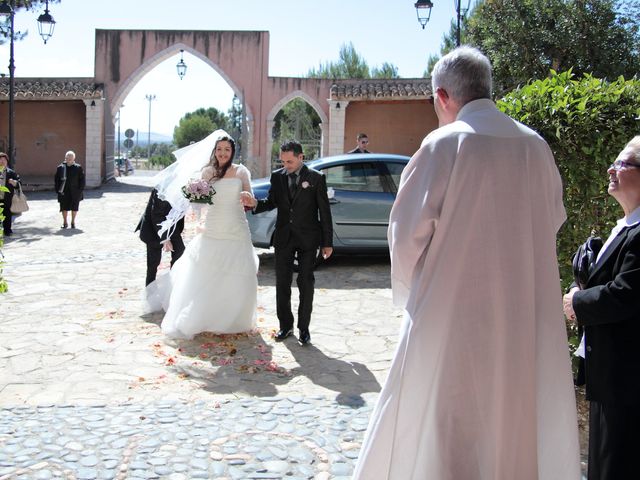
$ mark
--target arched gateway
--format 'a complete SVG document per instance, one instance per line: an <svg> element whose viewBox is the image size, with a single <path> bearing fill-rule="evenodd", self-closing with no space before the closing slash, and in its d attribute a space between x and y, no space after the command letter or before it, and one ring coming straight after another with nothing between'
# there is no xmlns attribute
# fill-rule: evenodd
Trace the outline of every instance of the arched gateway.
<svg viewBox="0 0 640 480"><path fill-rule="evenodd" d="M112 147L114 135L113 126L116 113L131 90L140 79L160 63L178 53L182 49L196 56L209 65L224 78L244 105L247 122L244 150L247 162L254 174L267 175L270 165L271 131L274 107L282 105L295 96L300 96L310 103L324 121L328 120L330 108L328 96L332 80L268 76L269 52L269 33L265 31L198 31L156 30L96 30L95 55L95 82L103 85L104 99L105 143L107 163L113 159ZM323 138L323 151L328 153L328 138Z"/></svg>
<svg viewBox="0 0 640 480"><path fill-rule="evenodd" d="M15 161L26 186L52 188L53 171L68 149L74 149L86 171L88 187L96 187L113 176L114 119L125 98L139 80L157 65L183 49L203 60L224 78L244 105L246 123L243 132L243 157L254 176L267 176L271 167L271 153L274 119L281 107L294 98L301 98L315 109L322 123L321 155L339 154L353 148L357 132L369 133L371 151L411 155L418 148L423 137L437 126L437 119L431 103L431 87L427 79L322 79L268 76L269 32L262 31L95 30L95 78L15 78ZM7 149L9 83L8 79L0 77L0 149Z"/></svg>

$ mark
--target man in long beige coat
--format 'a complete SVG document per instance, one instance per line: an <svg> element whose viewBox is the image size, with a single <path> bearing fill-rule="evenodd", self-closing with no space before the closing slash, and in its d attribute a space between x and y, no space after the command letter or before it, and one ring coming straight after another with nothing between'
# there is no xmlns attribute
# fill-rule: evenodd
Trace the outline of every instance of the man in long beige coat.
<svg viewBox="0 0 640 480"><path fill-rule="evenodd" d="M550 148L539 135L498 111L491 99L491 65L478 50L462 46L438 61L432 73L434 104L441 126L430 134L404 170L397 198L391 213L389 231L394 302L406 310L398 347L389 374L372 416L354 477L360 480L578 480L580 476L577 422L556 255L556 233L565 219L561 181Z"/></svg>

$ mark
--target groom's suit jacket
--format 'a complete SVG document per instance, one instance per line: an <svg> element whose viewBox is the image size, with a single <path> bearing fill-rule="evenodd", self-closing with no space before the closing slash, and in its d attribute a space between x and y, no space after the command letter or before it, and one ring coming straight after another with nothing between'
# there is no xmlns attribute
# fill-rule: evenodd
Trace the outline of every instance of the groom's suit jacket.
<svg viewBox="0 0 640 480"><path fill-rule="evenodd" d="M277 208L277 217L273 243L276 248L285 246L293 234L304 249L313 249L319 247L332 247L333 235L332 220L325 177L322 173L309 168L305 165L301 170L297 188L294 197L290 201L287 173L285 169L278 170L272 173L270 180L270 190L267 198L259 201L253 213L259 213Z"/></svg>
<svg viewBox="0 0 640 480"><path fill-rule="evenodd" d="M623 404L637 404L640 400L640 307L640 224L626 228L617 236L596 264L588 279L585 289L575 292L573 299L573 306L578 324L584 326L586 346L585 371L587 400Z"/></svg>

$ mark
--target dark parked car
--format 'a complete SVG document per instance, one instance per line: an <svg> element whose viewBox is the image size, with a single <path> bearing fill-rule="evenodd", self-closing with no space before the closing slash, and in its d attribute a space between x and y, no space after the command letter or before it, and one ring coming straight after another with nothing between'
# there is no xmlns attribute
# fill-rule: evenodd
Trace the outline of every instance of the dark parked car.
<svg viewBox="0 0 640 480"><path fill-rule="evenodd" d="M326 178L333 220L335 252L380 253L388 252L387 230L390 211L399 185L401 173L410 157L387 154L348 154L317 159L305 163L309 167L324 173ZM254 246L268 249L271 245L276 219L276 210L256 215L248 213L248 219ZM252 181L253 194L259 199L266 199L270 187L269 178L263 178Z"/></svg>

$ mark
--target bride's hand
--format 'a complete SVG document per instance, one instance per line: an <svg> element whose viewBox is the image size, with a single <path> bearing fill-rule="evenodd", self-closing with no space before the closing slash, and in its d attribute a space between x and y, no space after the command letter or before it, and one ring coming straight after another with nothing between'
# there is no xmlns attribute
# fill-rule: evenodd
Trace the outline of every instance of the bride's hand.
<svg viewBox="0 0 640 480"><path fill-rule="evenodd" d="M254 197L251 192L247 191L242 191L240 194L240 200L241 204L245 207L251 207L251 209L254 205Z"/></svg>

